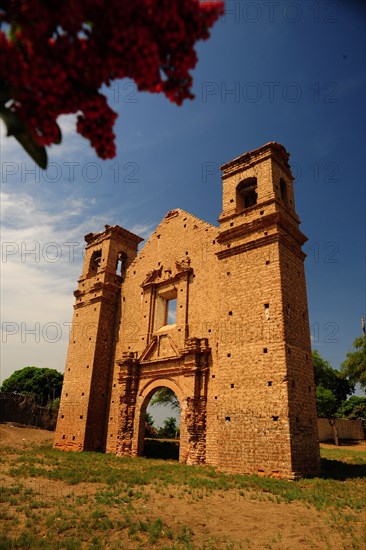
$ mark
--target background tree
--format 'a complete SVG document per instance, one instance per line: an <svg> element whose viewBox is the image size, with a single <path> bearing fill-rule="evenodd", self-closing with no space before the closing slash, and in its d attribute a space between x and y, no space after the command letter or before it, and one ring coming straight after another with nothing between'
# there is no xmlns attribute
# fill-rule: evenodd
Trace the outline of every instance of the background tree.
<svg viewBox="0 0 366 550"><path fill-rule="evenodd" d="M337 415L340 417L352 419L361 419L363 422L365 430L366 428L366 397L352 396L346 401L344 401L337 411Z"/></svg>
<svg viewBox="0 0 366 550"><path fill-rule="evenodd" d="M40 368L33 366L29 366L17 371L16 371L7 379L3 383L0 389L0 392L22 394L32 394L40 405L45 406L49 402L59 398L61 394L63 379L63 374L54 369Z"/></svg>
<svg viewBox="0 0 366 550"><path fill-rule="evenodd" d="M153 438L157 437L157 431L153 424L154 424L154 420L152 416L149 412L146 411L145 416L145 437L149 438Z"/></svg>
<svg viewBox="0 0 366 550"><path fill-rule="evenodd" d="M346 376L354 383L359 383L364 390L366 390L366 336L363 336L356 338L353 344L354 350L347 352L346 359L341 365L341 372Z"/></svg>
<svg viewBox="0 0 366 550"><path fill-rule="evenodd" d="M329 362L322 357L317 350L313 350L312 355L315 382L316 386L316 404L318 417L327 418L333 429L335 444L339 444L338 434L335 419L339 408L349 395L353 393L354 389L354 385L338 371L332 368Z"/></svg>
<svg viewBox="0 0 366 550"><path fill-rule="evenodd" d="M179 437L179 427L177 426L177 422L176 418L172 417L168 417L164 422L163 427L159 429L158 433L158 437L161 438L166 438L171 439Z"/></svg>
<svg viewBox="0 0 366 550"><path fill-rule="evenodd" d="M150 402L150 406L170 406L173 410L180 411L180 405L178 400L174 392L170 389L166 387L163 387L156 392Z"/></svg>
<svg viewBox="0 0 366 550"><path fill-rule="evenodd" d="M196 41L208 39L210 29L223 10L223 2L201 2L197 0L77 0L0 0L0 50L0 116L4 121L9 135L13 135L41 167L47 167L47 156L44 146L61 143L61 132L56 120L60 114L77 113L77 131L88 140L102 159L115 157L115 148L113 127L117 114L108 106L107 99L101 92L102 85L110 86L113 80L127 78L134 80L139 90L165 94L170 100L179 105L187 98L194 98L191 92L192 78L190 72L197 64Z"/></svg>

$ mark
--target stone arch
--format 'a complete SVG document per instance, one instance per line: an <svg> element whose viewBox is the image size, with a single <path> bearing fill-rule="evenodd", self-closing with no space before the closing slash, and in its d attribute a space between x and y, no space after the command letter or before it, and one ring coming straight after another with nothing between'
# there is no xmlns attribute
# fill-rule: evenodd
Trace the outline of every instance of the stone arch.
<svg viewBox="0 0 366 550"><path fill-rule="evenodd" d="M180 439L180 447L179 460L190 464L201 464L206 462L206 410L210 355L211 351L206 338L186 338L184 349L176 352L176 356L160 358L158 354L158 340L155 336L148 345L145 352L138 358L134 352L125 352L117 362L119 369L118 383L120 388L118 422L115 452L119 456L136 456L141 455L143 448L143 443L145 412L148 403L154 392L161 387L168 387L175 393L181 406Z"/></svg>
<svg viewBox="0 0 366 550"><path fill-rule="evenodd" d="M257 197L258 199L257 190L257 177L250 177L246 178L239 183L236 188L236 209L238 213L257 204Z"/></svg>
<svg viewBox="0 0 366 550"><path fill-rule="evenodd" d="M151 380L144 384L140 389L137 396L135 414L135 433L137 434L136 449L134 454L141 456L143 452L145 427L145 413L148 405L153 395L158 389L166 387L170 389L175 393L180 405L180 444L179 461L183 462L187 451L188 437L188 431L184 421L187 398L179 382L171 378L168 377L164 378L159 378Z"/></svg>
<svg viewBox="0 0 366 550"><path fill-rule="evenodd" d="M145 385L141 387L138 393L138 397L142 397L144 400L150 393L150 398L156 389L162 387L166 387L172 390L176 394L181 406L183 401L185 397L184 392L179 382L172 378L168 377L158 378L148 381Z"/></svg>
<svg viewBox="0 0 366 550"><path fill-rule="evenodd" d="M102 257L102 250L100 249L96 249L98 250L94 250L91 256L89 264L89 274L94 275L98 273L100 269Z"/></svg>

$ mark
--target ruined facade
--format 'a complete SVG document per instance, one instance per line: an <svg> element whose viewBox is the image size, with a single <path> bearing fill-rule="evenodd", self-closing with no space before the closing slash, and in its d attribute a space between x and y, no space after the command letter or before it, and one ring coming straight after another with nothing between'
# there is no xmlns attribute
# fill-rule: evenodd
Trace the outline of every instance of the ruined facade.
<svg viewBox="0 0 366 550"><path fill-rule="evenodd" d="M75 293L76 301L54 446L66 450L99 450L123 456L139 456L143 452L146 407L157 388L168 387L175 392L181 407L180 461L190 464L211 464L224 471L239 473L254 472L288 478L317 474L319 470L319 452L304 266L304 254L301 249L306 239L299 229L299 220L295 211L292 177L288 162L289 155L281 144L271 142L222 166L223 204L217 227L177 208L167 214L139 253L138 246L142 239L119 226L105 226L105 232L87 235L84 268Z"/></svg>

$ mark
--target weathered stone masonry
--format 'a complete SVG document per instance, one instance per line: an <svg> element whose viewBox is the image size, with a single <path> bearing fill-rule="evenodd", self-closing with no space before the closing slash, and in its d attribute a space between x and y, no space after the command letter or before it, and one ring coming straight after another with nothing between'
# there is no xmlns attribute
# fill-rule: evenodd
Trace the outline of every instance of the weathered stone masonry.
<svg viewBox="0 0 366 550"><path fill-rule="evenodd" d="M99 450L123 456L140 456L143 449L145 410L154 392L161 387L170 387L176 394L181 406L180 462L212 464L225 471L239 473L252 472L290 478L319 473L319 452L306 291L302 246L307 239L298 228L300 223L295 211L293 181L288 162L289 155L281 144L271 142L222 166L223 208L217 228L177 208L168 213L139 253L137 249L142 239L119 226L106 226L102 233L87 235L84 268L78 286L54 447L66 450ZM171 317L171 303L176 303L175 319Z"/></svg>

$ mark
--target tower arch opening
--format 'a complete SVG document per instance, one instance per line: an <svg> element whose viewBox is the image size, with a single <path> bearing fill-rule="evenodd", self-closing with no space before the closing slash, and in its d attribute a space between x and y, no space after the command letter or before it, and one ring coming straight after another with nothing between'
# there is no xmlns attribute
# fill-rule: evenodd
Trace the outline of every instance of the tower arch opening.
<svg viewBox="0 0 366 550"><path fill-rule="evenodd" d="M288 198L287 185L284 179L282 177L280 180L280 197L281 199L284 203L286 206L288 203Z"/></svg>
<svg viewBox="0 0 366 550"><path fill-rule="evenodd" d="M243 180L237 185L236 190L236 210L239 212L243 210L256 205L258 196L257 193L257 177L250 177Z"/></svg>
<svg viewBox="0 0 366 550"><path fill-rule="evenodd" d="M118 255L116 265L116 274L120 276L121 276L124 280L127 267L127 254L121 251Z"/></svg>
<svg viewBox="0 0 366 550"><path fill-rule="evenodd" d="M92 254L90 261L89 268L89 273L94 274L98 273L100 269L102 256L102 251L100 250L95 250Z"/></svg>

